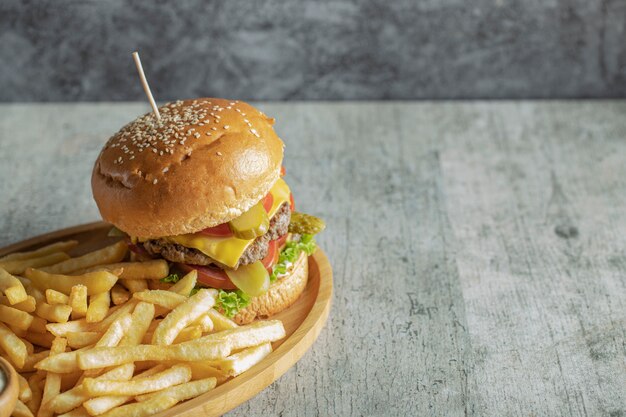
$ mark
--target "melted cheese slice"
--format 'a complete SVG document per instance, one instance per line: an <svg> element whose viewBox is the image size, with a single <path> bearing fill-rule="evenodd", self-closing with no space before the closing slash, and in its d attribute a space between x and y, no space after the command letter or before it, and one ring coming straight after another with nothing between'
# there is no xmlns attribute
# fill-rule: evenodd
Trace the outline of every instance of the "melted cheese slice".
<svg viewBox="0 0 626 417"><path fill-rule="evenodd" d="M180 235L163 238L169 241L180 244L186 247L193 248L198 250L215 260L230 267L234 267L239 259L247 248L254 242L254 239L247 240L234 237L214 237L208 236L198 233L192 234ZM273 197L273 203L268 215L271 218L275 215L281 205L286 202L289 202L290 190L285 181L280 177L270 190Z"/></svg>

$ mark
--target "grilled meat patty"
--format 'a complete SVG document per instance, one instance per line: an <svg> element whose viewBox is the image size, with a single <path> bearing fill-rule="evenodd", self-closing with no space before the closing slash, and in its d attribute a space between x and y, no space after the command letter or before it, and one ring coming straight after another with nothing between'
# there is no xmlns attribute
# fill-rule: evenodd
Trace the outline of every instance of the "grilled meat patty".
<svg viewBox="0 0 626 417"><path fill-rule="evenodd" d="M250 264L262 259L267 255L270 241L279 238L287 233L291 215L290 208L288 203L283 203L271 220L269 229L267 233L259 237L245 250L234 269L237 269L239 265L243 265ZM170 242L164 239L153 239L143 243L144 248L152 255L158 255L172 262L182 263L196 265L206 265L213 264L225 269L229 268L196 249L186 247L176 243Z"/></svg>

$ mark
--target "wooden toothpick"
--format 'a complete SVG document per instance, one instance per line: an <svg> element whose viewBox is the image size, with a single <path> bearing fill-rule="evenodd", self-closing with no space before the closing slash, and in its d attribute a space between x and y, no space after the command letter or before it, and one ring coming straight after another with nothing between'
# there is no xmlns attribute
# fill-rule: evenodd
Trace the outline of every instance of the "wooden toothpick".
<svg viewBox="0 0 626 417"><path fill-rule="evenodd" d="M161 117L156 103L152 94L149 86L144 72L142 66L138 52L133 52L132 55L138 71L143 88L151 106L158 120L160 121Z"/></svg>

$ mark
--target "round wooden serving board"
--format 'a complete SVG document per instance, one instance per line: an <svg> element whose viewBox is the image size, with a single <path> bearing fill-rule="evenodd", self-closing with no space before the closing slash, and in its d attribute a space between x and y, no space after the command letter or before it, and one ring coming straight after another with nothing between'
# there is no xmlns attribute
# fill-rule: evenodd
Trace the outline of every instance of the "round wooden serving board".
<svg viewBox="0 0 626 417"><path fill-rule="evenodd" d="M327 319L330 310L332 294L332 270L327 258L320 248L309 259L309 280L306 288L299 300L288 309L272 317L283 322L287 335L286 339L273 343L273 352L258 364L243 374L230 380L204 395L178 405L167 411L154 415L158 417L180 416L195 417L219 416L243 403L257 394L281 376L300 359L316 340ZM70 255L76 256L105 246L119 239L106 237L111 225L103 222L96 222L61 230L26 240L0 249L0 256L17 251L31 250L56 241L73 239L79 241L79 245L71 251Z"/></svg>

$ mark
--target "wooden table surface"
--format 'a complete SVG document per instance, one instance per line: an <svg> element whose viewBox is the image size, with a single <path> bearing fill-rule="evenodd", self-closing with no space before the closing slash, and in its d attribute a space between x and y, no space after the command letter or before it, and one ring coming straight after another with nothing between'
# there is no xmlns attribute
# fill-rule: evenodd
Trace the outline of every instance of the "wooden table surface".
<svg viewBox="0 0 626 417"><path fill-rule="evenodd" d="M330 320L315 345L297 365L264 392L232 412L232 416L265 415L296 416L622 416L626 415L626 101L532 102L395 103L263 103L259 107L277 118L277 130L287 144L285 166L298 208L325 218L329 227L318 239L332 261L335 274L335 296ZM93 160L106 139L125 123L148 109L144 103L59 105L0 105L0 246L99 217L90 193L90 174Z"/></svg>

